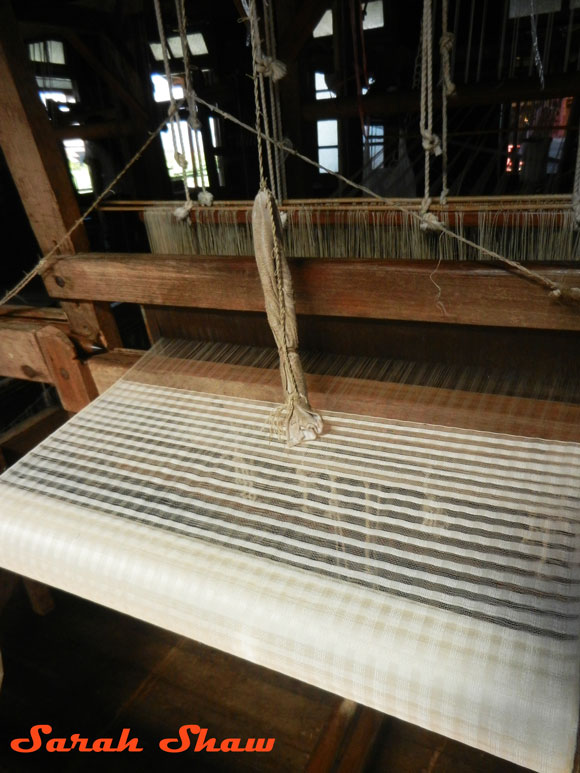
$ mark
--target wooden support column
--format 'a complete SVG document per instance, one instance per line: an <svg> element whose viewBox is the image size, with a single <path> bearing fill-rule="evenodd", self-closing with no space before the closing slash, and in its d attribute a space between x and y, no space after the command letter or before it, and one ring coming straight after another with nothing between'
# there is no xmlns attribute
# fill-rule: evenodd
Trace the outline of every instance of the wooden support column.
<svg viewBox="0 0 580 773"><path fill-rule="evenodd" d="M56 388L63 407L70 412L77 412L88 405L98 394L89 369L85 363L79 360L75 348L68 337L55 327L47 326L35 335L45 360L52 382Z"/></svg>
<svg viewBox="0 0 580 773"><path fill-rule="evenodd" d="M61 144L57 139L39 95L33 69L26 52L9 0L0 0L0 144L42 253L47 254L61 240L72 225L81 216ZM84 225L80 225L62 245L58 254L71 254L90 248ZM115 323L108 309L104 307L95 316L95 320L107 318L107 330L114 330ZM93 325L91 332L95 343L100 342L102 337L98 329ZM71 322L72 329L79 326L75 315L75 323ZM115 337L109 332L108 337Z"/></svg>
<svg viewBox="0 0 580 773"><path fill-rule="evenodd" d="M80 214L74 191L67 169L62 148L55 137L47 114L39 97L33 70L27 56L9 0L0 0L0 143L42 253L46 254L62 237ZM62 246L62 255L88 249L88 240L84 229L81 225Z"/></svg>
<svg viewBox="0 0 580 773"><path fill-rule="evenodd" d="M72 336L82 340L86 339L90 342L96 343L107 349L118 348L122 346L122 340L108 303L102 302L76 301L61 301L61 305L69 321Z"/></svg>

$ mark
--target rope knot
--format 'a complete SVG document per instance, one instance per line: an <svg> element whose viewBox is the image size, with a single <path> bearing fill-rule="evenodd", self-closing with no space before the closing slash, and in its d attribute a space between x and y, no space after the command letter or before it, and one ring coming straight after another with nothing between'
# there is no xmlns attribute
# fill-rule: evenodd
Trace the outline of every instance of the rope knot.
<svg viewBox="0 0 580 773"><path fill-rule="evenodd" d="M435 232L440 230L441 226L440 222L435 214L431 212L421 212L421 220L420 229L425 232Z"/></svg>
<svg viewBox="0 0 580 773"><path fill-rule="evenodd" d="M440 51L443 55L444 53L449 54L452 50L454 43L455 36L452 32L448 31L442 33L440 40Z"/></svg>
<svg viewBox="0 0 580 773"><path fill-rule="evenodd" d="M175 162L183 169L187 169L188 163L187 159L184 153L175 150L174 156Z"/></svg>
<svg viewBox="0 0 580 773"><path fill-rule="evenodd" d="M203 190L198 193L197 199L199 204L203 206L211 206L213 203L214 197L211 191Z"/></svg>
<svg viewBox="0 0 580 773"><path fill-rule="evenodd" d="M442 154L442 150L441 143L439 137L435 134L427 130L423 130L421 133L422 139L422 146L424 151L438 156Z"/></svg>
<svg viewBox="0 0 580 773"><path fill-rule="evenodd" d="M190 109L189 115L187 121L190 128L194 131L201 130L202 126L201 122L196 112L192 112Z"/></svg>
<svg viewBox="0 0 580 773"><path fill-rule="evenodd" d="M176 208L173 212L174 217L179 221L183 221L187 219L190 213L194 206L193 202L191 200L186 202L182 205Z"/></svg>
<svg viewBox="0 0 580 773"><path fill-rule="evenodd" d="M263 56L261 60L256 63L256 71L272 79L272 81L276 82L282 79L287 73L287 66L281 61L269 56Z"/></svg>

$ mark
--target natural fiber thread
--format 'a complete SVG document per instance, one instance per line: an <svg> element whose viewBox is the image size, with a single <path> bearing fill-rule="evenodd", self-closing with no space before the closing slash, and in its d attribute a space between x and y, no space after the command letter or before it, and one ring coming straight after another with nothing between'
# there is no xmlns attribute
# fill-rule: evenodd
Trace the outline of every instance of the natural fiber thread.
<svg viewBox="0 0 580 773"><path fill-rule="evenodd" d="M282 381L287 397L284 405L277 409L272 418L272 425L290 446L314 439L323 431L322 418L309 405L304 375L298 351L298 335L291 275L281 247L281 223L274 196L268 188L265 174L260 125L263 123L268 159L270 179L274 180L276 172L272 154L273 143L270 134L264 79L264 74L260 67L263 58L260 45L260 35L256 4L256 0L252 0L249 9L250 28L252 45L254 90L260 183L260 190L256 197L252 214L252 225L255 255L263 291L268 320L279 352Z"/></svg>
<svg viewBox="0 0 580 773"><path fill-rule="evenodd" d="M424 155L424 195L421 208L421 214L425 216L431 206L430 189L430 161L431 155L441 155L442 150L439 138L433 131L433 103L432 70L433 61L432 50L432 39L433 35L432 22L432 0L424 0L423 7L423 16L421 30L422 49L421 72L420 130ZM424 220L424 229L432 230L432 218Z"/></svg>

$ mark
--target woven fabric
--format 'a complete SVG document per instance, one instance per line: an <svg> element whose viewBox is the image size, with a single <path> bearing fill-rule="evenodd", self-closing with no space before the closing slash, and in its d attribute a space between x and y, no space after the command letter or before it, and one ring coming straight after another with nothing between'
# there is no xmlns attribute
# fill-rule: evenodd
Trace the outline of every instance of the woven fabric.
<svg viewBox="0 0 580 773"><path fill-rule="evenodd" d="M0 561L3 566L128 613L537 770L551 773L571 770L576 738L579 695L579 446L573 443L528 439L328 412L323 416L329 431L315 442L291 450L269 435L268 422L274 404L127 380L118 383L0 478Z"/></svg>

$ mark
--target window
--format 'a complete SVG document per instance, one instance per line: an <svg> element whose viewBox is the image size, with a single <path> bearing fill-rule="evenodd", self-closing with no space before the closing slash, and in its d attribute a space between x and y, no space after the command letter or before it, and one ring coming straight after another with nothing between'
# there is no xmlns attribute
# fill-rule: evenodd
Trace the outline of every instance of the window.
<svg viewBox="0 0 580 773"><path fill-rule="evenodd" d="M93 192L93 187L88 164L85 162L86 150L85 142L81 139L71 139L62 141L63 143L74 185L78 193L89 193Z"/></svg>
<svg viewBox="0 0 580 773"><path fill-rule="evenodd" d="M339 172L338 133L338 120L322 120L317 122L318 156L318 162L328 170L335 172ZM319 173L325 173L326 169L320 169Z"/></svg>
<svg viewBox="0 0 580 773"><path fill-rule="evenodd" d="M34 62L57 64L65 65L64 47L62 41L48 40L34 43L28 44L28 51L30 60Z"/></svg>
<svg viewBox="0 0 580 773"><path fill-rule="evenodd" d="M165 77L165 76L157 73L150 76L153 84L153 94L155 102L170 102L170 97L169 86ZM172 85L172 91L174 99L182 99L184 96L184 91L182 85L174 82Z"/></svg>
<svg viewBox="0 0 580 773"><path fill-rule="evenodd" d="M367 136L363 136L363 160L365 168L369 168L373 170L382 167L384 163L384 125L373 124L367 127Z"/></svg>
<svg viewBox="0 0 580 773"><path fill-rule="evenodd" d="M363 30L375 29L383 27L384 23L383 0L370 0L366 3L363 2Z"/></svg>
<svg viewBox="0 0 580 773"><path fill-rule="evenodd" d="M313 31L313 37L317 38L320 37L333 36L333 17L332 10L327 10L322 16L320 20L316 26Z"/></svg>
<svg viewBox="0 0 580 773"><path fill-rule="evenodd" d="M336 97L336 92L330 90L326 83L325 74L321 72L315 72L314 82L315 88L315 98L318 100L334 98Z"/></svg>
<svg viewBox="0 0 580 773"><path fill-rule="evenodd" d="M200 187L202 183L208 187L209 181L201 131L197 131L197 139L201 154L197 153L195 143L190 143L188 134L190 130L187 121L179 120L180 131L176 128L178 148L181 148L179 134L181 134L185 147L184 151L187 162L186 175L189 188ZM182 169L175 159L175 155L170 126L160 134L168 171L171 179L182 179ZM194 181L191 148L192 144L195 156L196 176Z"/></svg>
<svg viewBox="0 0 580 773"><path fill-rule="evenodd" d="M188 45L191 55L196 56L208 55L208 50L203 34L199 32L194 32L187 35ZM170 58L183 59L183 51L180 36L172 36L167 38L167 43L169 48ZM163 50L161 42L153 42L149 44L152 53L156 61L163 61Z"/></svg>
<svg viewBox="0 0 580 773"><path fill-rule="evenodd" d="M209 125L213 149L217 149L220 148L222 144L222 132L220 119L210 115L209 120ZM218 153L215 156L219 185L223 187L226 184L225 181L224 160L222 155Z"/></svg>

